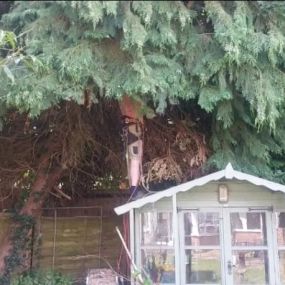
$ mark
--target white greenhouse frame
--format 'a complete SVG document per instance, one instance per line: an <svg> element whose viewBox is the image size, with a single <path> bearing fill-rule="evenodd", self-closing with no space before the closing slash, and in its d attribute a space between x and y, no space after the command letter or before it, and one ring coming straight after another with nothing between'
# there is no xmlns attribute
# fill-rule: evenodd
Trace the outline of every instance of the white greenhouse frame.
<svg viewBox="0 0 285 285"><path fill-rule="evenodd" d="M214 173L145 197L140 199L115 208L115 212L119 215L129 213L130 227L130 249L133 259L139 267L141 266L140 247L140 213L149 211L166 212L172 212L175 261L175 284L180 285L188 285L185 280L185 266L182 266L184 261L182 235L184 239L182 228L184 227L182 219L183 211L208 211L212 210L219 213L221 218L221 222L219 227L221 240L220 246L221 262L221 285L236 285L233 280L233 275L226 272L227 265L226 262L231 258L232 250L264 250L268 252L269 275L269 281L268 285L285 285L280 280L278 250L285 250L285 244L279 247L277 243L276 218L275 212L285 212L285 186L280 184L234 170L229 163L225 169ZM189 201L178 200L178 194L189 191L199 197L199 192L206 184L233 183L237 182L249 184L260 190L278 193L282 199L277 198L276 203L272 200L257 198L256 201L254 197L249 201L241 199L237 201L230 199L229 203L219 203L218 201L208 200L202 197L197 204L197 200ZM245 247L239 246L235 247L230 244L231 233L228 225L230 224L229 218L232 211L265 213L267 228L266 227L267 245L254 247L246 246ZM218 285L214 284L207 283L209 285ZM192 282L191 285L197 285ZM174 284L166 283L170 285Z"/></svg>

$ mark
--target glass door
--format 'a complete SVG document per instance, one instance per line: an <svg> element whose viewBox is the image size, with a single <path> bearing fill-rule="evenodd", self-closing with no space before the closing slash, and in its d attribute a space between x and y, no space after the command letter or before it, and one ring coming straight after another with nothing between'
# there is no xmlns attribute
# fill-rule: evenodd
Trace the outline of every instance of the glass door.
<svg viewBox="0 0 285 285"><path fill-rule="evenodd" d="M180 260L181 280L183 285L196 285L200 284L223 285L268 285L276 284L274 269L274 254L273 250L268 250L273 248L272 212L264 210L259 211L246 208L209 208L201 209L185 210L180 212L179 216L181 261Z"/></svg>
<svg viewBox="0 0 285 285"><path fill-rule="evenodd" d="M221 246L223 238L221 236L221 211L215 209L211 210L211 209L204 210L200 209L199 211L195 210L186 210L181 212L180 219L180 225L182 225L181 240L181 258L181 275L182 284L207 284L218 285L222 283L221 268L222 253Z"/></svg>
<svg viewBox="0 0 285 285"><path fill-rule="evenodd" d="M225 232L224 248L225 256L225 268L226 284L233 285L250 285L254 284L259 285L264 285L275 284L273 280L274 277L272 271L273 263L272 255L269 251L270 245L272 243L271 218L270 212L266 211L251 211L248 209L229 209L224 211L223 216L223 220Z"/></svg>
<svg viewBox="0 0 285 285"><path fill-rule="evenodd" d="M274 213L274 221L273 221L275 228L275 233L274 231L275 236L276 246L276 250L275 254L276 258L276 269L277 267L276 273L277 271L276 277L278 280L277 284L284 285L285 285L285 211L283 210L284 211L279 211Z"/></svg>

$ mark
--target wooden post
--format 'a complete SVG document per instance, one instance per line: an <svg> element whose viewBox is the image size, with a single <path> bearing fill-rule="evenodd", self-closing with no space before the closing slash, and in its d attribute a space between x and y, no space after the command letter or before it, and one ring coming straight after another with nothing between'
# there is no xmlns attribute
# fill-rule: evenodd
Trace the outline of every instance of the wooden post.
<svg viewBox="0 0 285 285"><path fill-rule="evenodd" d="M129 217L130 231L130 251L132 259L135 261L135 234L134 236L135 230L134 212L134 211L132 208L129 213ZM131 284L134 284L134 279L131 275ZM131 271L132 273L134 269L132 265L131 267Z"/></svg>
<svg viewBox="0 0 285 285"><path fill-rule="evenodd" d="M118 234L120 238L124 248L125 249L128 256L132 264L132 268L133 266L134 271L138 272L138 276L137 276L140 283L140 284L144 284L144 282L141 274L139 270L138 269L138 268L134 262L134 260L133 260L130 252L127 246L123 237L122 236L120 231L118 227L116 227L117 234Z"/></svg>
<svg viewBox="0 0 285 285"><path fill-rule="evenodd" d="M57 227L57 211L55 208L54 213L54 230L53 245L53 255L52 264L52 268L54 271L55 263L56 247L56 243Z"/></svg>
<svg viewBox="0 0 285 285"><path fill-rule="evenodd" d="M173 215L172 214L173 220L173 231L174 241L175 259L175 284L180 284L180 256L179 237L178 222L177 203L176 195L175 193L172 197L172 201Z"/></svg>

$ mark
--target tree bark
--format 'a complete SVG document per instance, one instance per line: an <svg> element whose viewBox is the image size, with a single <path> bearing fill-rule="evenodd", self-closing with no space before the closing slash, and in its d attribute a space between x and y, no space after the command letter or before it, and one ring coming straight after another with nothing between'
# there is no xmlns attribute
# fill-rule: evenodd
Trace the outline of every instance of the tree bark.
<svg viewBox="0 0 285 285"><path fill-rule="evenodd" d="M62 175L63 168L59 167L55 167L49 170L49 161L48 157L44 158L37 172L37 174L31 189L30 195L22 208L18 214L26 216L33 218L40 216L43 203L46 197L50 190L59 180ZM13 251L14 244L13 243L13 237L16 231L20 229L22 223L15 221L9 226L4 240L0 245L0 275L9 275L11 270L7 266L5 260ZM22 254L24 254L25 248L23 248ZM31 229L30 232L31 235Z"/></svg>
<svg viewBox="0 0 285 285"><path fill-rule="evenodd" d="M120 103L120 109L122 114L125 119L125 124L127 128L127 134L125 139L127 144L126 148L126 155L128 172L129 184L131 191L139 185L142 173L143 142L143 124L142 105L141 103L127 96L123 96L122 100Z"/></svg>

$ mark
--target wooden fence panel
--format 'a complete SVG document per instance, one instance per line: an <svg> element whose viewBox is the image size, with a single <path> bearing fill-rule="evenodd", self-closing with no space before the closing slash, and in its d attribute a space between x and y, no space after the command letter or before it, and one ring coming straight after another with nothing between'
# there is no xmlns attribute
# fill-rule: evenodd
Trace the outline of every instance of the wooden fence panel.
<svg viewBox="0 0 285 285"><path fill-rule="evenodd" d="M66 213L61 216L57 215L54 209L49 209L49 212L38 220L34 235L33 248L33 257L32 264L33 268L39 268L43 270L48 270L53 269L68 275L77 280L83 281L90 270L98 268L108 268L109 265L105 263L104 259L117 271L117 261L121 251L121 243L114 228L122 223L122 219L114 214L112 215L103 216L101 211L101 216L92 216L92 211L89 209L80 211L79 207L73 211L71 207ZM0 242L4 238L6 230L10 223L9 216L1 214L0 217ZM88 216L79 216L83 213ZM75 217L71 215L75 213ZM100 213L98 210L96 214Z"/></svg>
<svg viewBox="0 0 285 285"><path fill-rule="evenodd" d="M10 219L8 215L4 214L0 214L0 243L1 243L6 235L6 231L9 225L10 221Z"/></svg>

